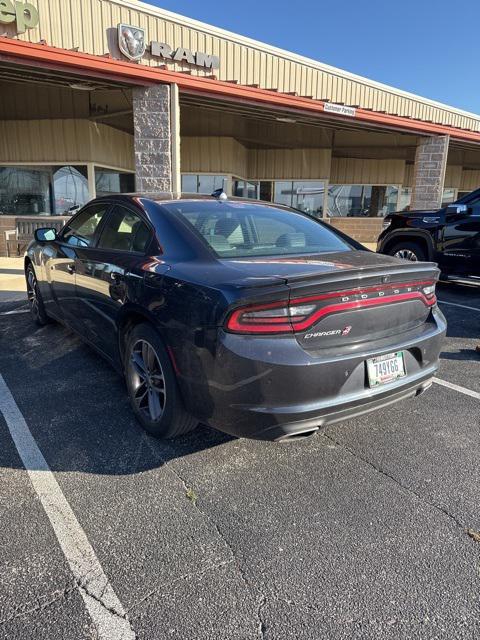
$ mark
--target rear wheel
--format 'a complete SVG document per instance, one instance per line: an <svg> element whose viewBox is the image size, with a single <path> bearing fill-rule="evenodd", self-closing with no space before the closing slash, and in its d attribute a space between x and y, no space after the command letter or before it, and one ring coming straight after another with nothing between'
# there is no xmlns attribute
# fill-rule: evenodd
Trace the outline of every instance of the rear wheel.
<svg viewBox="0 0 480 640"><path fill-rule="evenodd" d="M427 257L425 251L418 243L405 241L406 242L399 242L389 248L388 253L389 255L409 261L415 262L418 261L425 261Z"/></svg>
<svg viewBox="0 0 480 640"><path fill-rule="evenodd" d="M38 282L36 276L33 265L30 263L26 269L27 296L31 313L34 320L39 326L43 326L49 322L49 318L46 313L42 297L38 286Z"/></svg>
<svg viewBox="0 0 480 640"><path fill-rule="evenodd" d="M133 411L143 428L154 437L163 438L172 438L190 431L196 427L198 423L184 408L173 369L168 355L160 337L150 324L143 323L134 327L127 339L125 355L125 374L128 392Z"/></svg>

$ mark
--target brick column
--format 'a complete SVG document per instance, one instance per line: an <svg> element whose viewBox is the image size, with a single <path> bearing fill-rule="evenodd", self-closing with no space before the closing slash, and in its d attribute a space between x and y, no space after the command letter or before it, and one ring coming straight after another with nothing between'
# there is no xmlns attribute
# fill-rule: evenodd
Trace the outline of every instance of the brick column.
<svg viewBox="0 0 480 640"><path fill-rule="evenodd" d="M158 84L154 86L145 88L141 87L133 89L134 144L136 176L136 190L143 193L168 192L178 190L178 155L177 151L179 142L178 119L178 105L171 104L178 101L178 92L172 90L171 86Z"/></svg>
<svg viewBox="0 0 480 640"><path fill-rule="evenodd" d="M419 209L437 209L441 207L449 144L449 135L444 136L423 138L417 144L415 161L411 207L412 210Z"/></svg>

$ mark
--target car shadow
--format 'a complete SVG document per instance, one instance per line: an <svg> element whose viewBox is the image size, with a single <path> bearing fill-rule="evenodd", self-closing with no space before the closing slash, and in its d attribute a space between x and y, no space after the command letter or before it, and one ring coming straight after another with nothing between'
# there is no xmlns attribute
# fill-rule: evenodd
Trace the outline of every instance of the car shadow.
<svg viewBox="0 0 480 640"><path fill-rule="evenodd" d="M475 361L480 363L480 353L473 349L460 349L455 352L442 352L440 355L440 359L445 360L468 361Z"/></svg>
<svg viewBox="0 0 480 640"><path fill-rule="evenodd" d="M0 318L0 371L41 451L52 471L106 475L125 475L138 473L162 466L175 459L191 455L203 450L226 445L235 438L203 425L188 434L172 440L158 440L146 434L137 422L129 403L123 378L100 356L73 334L59 325L54 324L34 329L28 313ZM23 468L6 424L0 413L0 467Z"/></svg>

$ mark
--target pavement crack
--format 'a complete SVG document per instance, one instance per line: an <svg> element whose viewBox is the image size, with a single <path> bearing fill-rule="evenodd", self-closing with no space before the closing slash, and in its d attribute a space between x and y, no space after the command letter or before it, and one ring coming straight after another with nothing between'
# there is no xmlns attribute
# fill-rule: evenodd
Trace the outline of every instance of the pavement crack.
<svg viewBox="0 0 480 640"><path fill-rule="evenodd" d="M204 567L202 570L194 572L185 573L171 580L165 581L158 585L144 596L129 607L128 612L129 614L133 609L137 608L145 602L155 596L159 591L172 586L179 582L188 580L201 578L211 571L217 570L234 562L233 558L225 561Z"/></svg>
<svg viewBox="0 0 480 640"><path fill-rule="evenodd" d="M117 611L114 607L107 605L104 599L106 588L103 589L101 594L99 596L89 588L88 584L84 584L80 582L77 582L77 586L78 590L94 600L99 604L109 613L119 618L124 620L128 620L128 617L126 613Z"/></svg>
<svg viewBox="0 0 480 640"><path fill-rule="evenodd" d="M259 638L263 639L266 637L267 627L263 617L263 611L267 603L267 599L265 595L262 595L260 599L259 604L257 609L258 627L258 632Z"/></svg>
<svg viewBox="0 0 480 640"><path fill-rule="evenodd" d="M328 440L337 446L342 448L355 458L368 465L378 473L388 478L404 490L413 495L422 502L428 505L449 518L451 521L465 533L467 530L465 526L456 516L452 514L445 508L428 499L423 495L403 483L394 476L380 466L359 454L359 453L336 439L326 432L323 432L321 435Z"/></svg>
<svg viewBox="0 0 480 640"><path fill-rule="evenodd" d="M45 610L47 609L56 603L66 598L70 594L77 590L78 586L79 585L75 584L66 587L62 590L56 591L52 595L48 600L41 602L40 598L36 597L37 604L21 611L18 611L14 614L4 619L0 620L0 626L4 625L14 620L30 614Z"/></svg>
<svg viewBox="0 0 480 640"><path fill-rule="evenodd" d="M242 566L236 554L234 549L226 537L222 532L218 524L210 515L199 506L199 498L197 497L190 502L196 510L206 519L213 528L216 534L225 546L231 558L224 564L234 564L238 574L249 593L254 594L259 594L258 588L251 583ZM145 441L152 452L181 484L186 497L193 489L177 470L171 464L173 458L164 457L154 446L147 438ZM259 604L257 608L258 628L259 638L265 638L266 626L262 618L263 609L266 603L266 596L260 592L259 599Z"/></svg>

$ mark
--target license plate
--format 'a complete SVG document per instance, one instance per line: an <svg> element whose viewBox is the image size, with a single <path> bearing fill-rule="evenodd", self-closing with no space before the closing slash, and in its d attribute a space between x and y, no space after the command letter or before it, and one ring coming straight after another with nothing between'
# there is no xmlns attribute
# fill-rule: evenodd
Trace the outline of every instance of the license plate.
<svg viewBox="0 0 480 640"><path fill-rule="evenodd" d="M406 376L406 372L404 360L404 352L400 351L395 353L387 354L383 356L372 358L367 360L367 368L370 388L390 383L398 379Z"/></svg>

